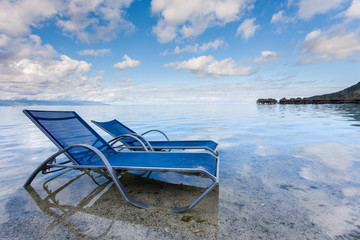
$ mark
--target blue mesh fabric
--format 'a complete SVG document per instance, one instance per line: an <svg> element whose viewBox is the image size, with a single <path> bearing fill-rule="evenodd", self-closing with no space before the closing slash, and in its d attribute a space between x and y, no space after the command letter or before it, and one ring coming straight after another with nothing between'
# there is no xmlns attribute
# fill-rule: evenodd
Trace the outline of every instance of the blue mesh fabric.
<svg viewBox="0 0 360 240"><path fill-rule="evenodd" d="M217 146L217 143L211 140L187 140L185 141L149 141L149 142L154 149L174 148L185 148L190 147L201 148L205 147L215 150ZM141 146L137 143L134 143L133 146Z"/></svg>
<svg viewBox="0 0 360 240"><path fill-rule="evenodd" d="M106 130L114 137L115 137L126 134L129 134L136 133L130 129L115 119L107 122L100 122L92 121L94 122Z"/></svg>
<svg viewBox="0 0 360 240"><path fill-rule="evenodd" d="M178 168L187 169L202 169L207 171L212 175L216 176L217 161L216 157L207 153L180 153L149 152L122 152L116 155L115 155L108 159L110 164L115 167L118 166L139 167L140 166L146 168L170 168L174 169ZM100 162L97 164L101 164Z"/></svg>
<svg viewBox="0 0 360 240"><path fill-rule="evenodd" d="M69 111L40 111L24 110L41 129L46 132L49 138L57 143L62 149L75 144L86 144L94 146L102 152L107 158L110 157L116 153L114 149L102 138L79 116L75 112ZM72 158L80 164L91 164L100 160L93 152L84 148L74 148L68 151Z"/></svg>
<svg viewBox="0 0 360 240"><path fill-rule="evenodd" d="M118 120L115 119L107 122L100 122L92 121L101 127L107 132L114 137L117 137L126 134L131 134L135 133L135 132L118 121ZM128 137L124 138L123 137L122 141L130 145L132 145L133 144L135 140L132 138L126 138Z"/></svg>

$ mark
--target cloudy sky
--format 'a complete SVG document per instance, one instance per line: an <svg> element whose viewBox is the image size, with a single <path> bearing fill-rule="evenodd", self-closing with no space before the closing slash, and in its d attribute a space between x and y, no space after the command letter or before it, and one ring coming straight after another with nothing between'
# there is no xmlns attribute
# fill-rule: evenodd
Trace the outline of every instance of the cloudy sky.
<svg viewBox="0 0 360 240"><path fill-rule="evenodd" d="M360 0L287 0L281 1L229 0L37 0L0 0L0 99L59 100L84 100L111 103L140 103L215 102L226 103L252 101L262 97L303 97L336 91L360 82Z"/></svg>

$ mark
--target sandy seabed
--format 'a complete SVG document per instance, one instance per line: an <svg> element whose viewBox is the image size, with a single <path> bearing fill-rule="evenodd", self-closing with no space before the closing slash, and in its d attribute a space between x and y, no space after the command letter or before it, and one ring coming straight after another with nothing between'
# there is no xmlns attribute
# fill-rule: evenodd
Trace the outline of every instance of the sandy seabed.
<svg viewBox="0 0 360 240"><path fill-rule="evenodd" d="M218 205L219 191L217 187L193 209L184 213L173 213L169 210L175 206L179 207L187 205L203 192L206 188L167 183L151 179L134 174L126 173L121 176L121 180L124 186L135 200L151 205L150 209L141 209L127 203L123 198L110 178L105 174L99 172L70 170L48 177L38 177L28 188L20 188L6 201L2 201L2 206L8 214L8 218L3 218L0 227L0 239L134 239L157 238L205 238L214 239L218 238Z"/></svg>
<svg viewBox="0 0 360 240"><path fill-rule="evenodd" d="M107 175L100 172L71 170L60 173L37 177L30 187L24 188L20 187L14 193L6 196L2 195L1 208L7 213L1 218L0 233L0 239L184 239L359 239L359 232L353 231L340 236L332 235L309 217L308 210L292 197L292 191L301 192L304 196L316 194L318 190L315 186L306 188L288 184L280 185L278 190L271 192L255 177L244 179L237 177L231 179L224 176L220 184L193 209L183 213L173 213L169 211L170 207L187 205L203 192L205 188L163 182L135 174L126 173L121 176L121 181L134 199L148 204L153 207L146 209L141 209L128 204L123 198ZM321 211L332 206L316 206ZM359 214L353 212L353 220L358 220Z"/></svg>

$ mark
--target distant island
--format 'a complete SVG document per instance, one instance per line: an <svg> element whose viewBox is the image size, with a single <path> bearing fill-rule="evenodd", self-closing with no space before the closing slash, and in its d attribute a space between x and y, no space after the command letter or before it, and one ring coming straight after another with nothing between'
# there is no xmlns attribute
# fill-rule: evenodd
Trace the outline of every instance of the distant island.
<svg viewBox="0 0 360 240"><path fill-rule="evenodd" d="M301 97L287 99L283 98L278 101L273 98L264 99L262 98L257 100L257 104L277 104L275 103L284 104L338 104L351 103L360 104L360 82L352 86L341 91L329 94L319 95L307 98L299 98Z"/></svg>
<svg viewBox="0 0 360 240"><path fill-rule="evenodd" d="M70 106L83 105L107 105L105 104L100 102L88 101L55 101L37 100L17 99L19 100L0 100L0 106L31 106L44 105L55 106L66 105Z"/></svg>

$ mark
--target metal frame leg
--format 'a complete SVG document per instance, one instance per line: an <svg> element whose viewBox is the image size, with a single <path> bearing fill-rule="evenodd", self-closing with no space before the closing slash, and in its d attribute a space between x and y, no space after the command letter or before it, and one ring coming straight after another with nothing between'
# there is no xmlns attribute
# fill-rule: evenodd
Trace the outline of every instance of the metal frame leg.
<svg viewBox="0 0 360 240"><path fill-rule="evenodd" d="M46 165L50 162L52 162L56 157L62 153L61 151L54 154L47 159L35 169L36 170L32 173L23 186L26 187L31 184L31 183L35 177L36 177L39 172L45 169L46 169Z"/></svg>
<svg viewBox="0 0 360 240"><path fill-rule="evenodd" d="M172 212L178 213L186 211L191 209L197 205L201 200L217 186L218 182L216 181L211 185L197 198L191 203L188 205L184 207L172 208L171 211Z"/></svg>

